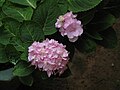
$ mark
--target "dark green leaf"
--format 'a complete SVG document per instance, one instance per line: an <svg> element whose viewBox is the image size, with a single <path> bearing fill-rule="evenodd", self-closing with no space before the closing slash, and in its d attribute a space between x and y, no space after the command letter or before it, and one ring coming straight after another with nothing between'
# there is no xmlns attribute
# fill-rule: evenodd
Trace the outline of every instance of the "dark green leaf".
<svg viewBox="0 0 120 90"><path fill-rule="evenodd" d="M3 28L5 27L0 27L0 43L4 45L10 44L9 43L11 36L8 31Z"/></svg>
<svg viewBox="0 0 120 90"><path fill-rule="evenodd" d="M80 19L81 20L83 25L86 25L87 24L94 18L95 10L91 10L89 11L80 13L80 16L78 13L78 19Z"/></svg>
<svg viewBox="0 0 120 90"><path fill-rule="evenodd" d="M94 32L92 31L87 33L86 31L86 35L96 40L103 40L103 39L99 33L98 32Z"/></svg>
<svg viewBox="0 0 120 90"><path fill-rule="evenodd" d="M21 62L18 62L14 68L13 73L13 75L22 77L30 75L34 70L34 67L31 67L28 63L24 61L19 61Z"/></svg>
<svg viewBox="0 0 120 90"><path fill-rule="evenodd" d="M20 4L23 5L30 6L34 8L35 9L36 8L36 4L37 0L8 0L14 3Z"/></svg>
<svg viewBox="0 0 120 90"><path fill-rule="evenodd" d="M105 12L98 12L95 16L95 17L91 23L90 23L88 28L91 30L98 31L102 31L110 27L115 23L116 19L113 15ZM101 15L101 13L102 13L102 14Z"/></svg>
<svg viewBox="0 0 120 90"><path fill-rule="evenodd" d="M1 8L0 11L0 20L1 20L7 16L3 13L2 9Z"/></svg>
<svg viewBox="0 0 120 90"><path fill-rule="evenodd" d="M30 86L32 86L33 82L33 78L30 74L29 76L21 77L19 77L19 79L21 82L22 83L25 85Z"/></svg>
<svg viewBox="0 0 120 90"><path fill-rule="evenodd" d="M44 39L44 34L39 25L40 24L34 23L36 22L26 21L28 22L24 22L20 29L21 33L21 39L25 42L29 42L40 41Z"/></svg>
<svg viewBox="0 0 120 90"><path fill-rule="evenodd" d="M25 49L25 47L21 40L18 38L14 37L14 39L13 37L10 43L13 45L15 46L13 47L15 47L17 51L24 51Z"/></svg>
<svg viewBox="0 0 120 90"><path fill-rule="evenodd" d="M17 36L15 37L19 36L19 32L20 34L19 30L20 24L21 26L20 22L17 21L17 20L10 18L6 18L4 19L3 20L4 26L7 31L13 36Z"/></svg>
<svg viewBox="0 0 120 90"><path fill-rule="evenodd" d="M5 69L7 70L0 71L0 81L10 81L13 77L13 73L12 75L13 68L9 68L11 69Z"/></svg>
<svg viewBox="0 0 120 90"><path fill-rule="evenodd" d="M28 52L27 53L26 51L22 53L20 57L22 59L20 60L24 60L27 61L28 59L28 54L27 56Z"/></svg>
<svg viewBox="0 0 120 90"><path fill-rule="evenodd" d="M83 37L85 38L80 39L75 43L75 47L81 52L85 52L89 53L96 50L96 45L95 41L94 41L91 39L87 37Z"/></svg>
<svg viewBox="0 0 120 90"><path fill-rule="evenodd" d="M0 63L4 63L9 62L9 60L6 56L5 50L4 47L0 47Z"/></svg>
<svg viewBox="0 0 120 90"><path fill-rule="evenodd" d="M33 20L39 24L40 27L41 25L41 28L43 31L45 35L49 35L55 33L57 31L55 27L56 18L58 17L60 12L59 13L59 8L57 4L58 4L57 0L46 0L42 3L41 3L35 11L33 16Z"/></svg>
<svg viewBox="0 0 120 90"><path fill-rule="evenodd" d="M24 20L31 20L31 18L33 13L33 9L30 7L26 7L22 8L13 6L14 5L8 4L7 3L3 5L2 9L4 13L8 16L18 20L18 21L22 22Z"/></svg>
<svg viewBox="0 0 120 90"><path fill-rule="evenodd" d="M2 7L2 6L5 1L6 0L0 0L0 7Z"/></svg>
<svg viewBox="0 0 120 90"><path fill-rule="evenodd" d="M97 42L107 48L115 48L117 45L117 37L116 33L112 28L108 28L108 29L102 32L101 31L101 35L103 39L104 40Z"/></svg>
<svg viewBox="0 0 120 90"><path fill-rule="evenodd" d="M67 12L68 8L67 1L65 0L59 0L58 5L58 6L60 9L61 14L65 14Z"/></svg>
<svg viewBox="0 0 120 90"><path fill-rule="evenodd" d="M68 1L69 9L70 11L77 12L86 11L93 8L99 4L102 0L66 0Z"/></svg>

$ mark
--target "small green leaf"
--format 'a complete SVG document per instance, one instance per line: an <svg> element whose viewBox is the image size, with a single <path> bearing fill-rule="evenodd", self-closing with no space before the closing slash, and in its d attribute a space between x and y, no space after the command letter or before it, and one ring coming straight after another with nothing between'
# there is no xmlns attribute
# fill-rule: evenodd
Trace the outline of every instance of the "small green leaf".
<svg viewBox="0 0 120 90"><path fill-rule="evenodd" d="M21 62L18 62L14 68L13 73L14 76L18 76L22 77L30 75L34 70L34 67L31 67L28 63L24 61L19 61Z"/></svg>
<svg viewBox="0 0 120 90"><path fill-rule="evenodd" d="M11 69L5 69L7 70L0 71L0 81L10 81L13 77L13 73L12 75L13 68L9 68Z"/></svg>
<svg viewBox="0 0 120 90"><path fill-rule="evenodd" d="M23 5L30 6L34 8L35 10L36 6L37 0L8 0L14 3L15 3Z"/></svg>
<svg viewBox="0 0 120 90"><path fill-rule="evenodd" d="M59 9L57 0L46 0L42 3L41 3L35 11L33 16L33 20L39 24L39 26L41 26L40 30L41 29L42 29L45 35L49 35L55 33L57 31L55 27L55 23L57 18L58 17L60 12L59 11L60 7Z"/></svg>
<svg viewBox="0 0 120 90"><path fill-rule="evenodd" d="M39 25L39 24L36 23L31 21L26 21L28 22L24 22L20 29L21 33L21 39L25 42L29 42L40 41L44 39L44 34Z"/></svg>
<svg viewBox="0 0 120 90"><path fill-rule="evenodd" d="M25 53L22 53L20 57L22 59L20 60L24 60L27 61L28 59L28 57L27 52L23 52Z"/></svg>
<svg viewBox="0 0 120 90"><path fill-rule="evenodd" d="M26 7L22 8L13 6L14 5L8 4L7 3L3 5L2 9L4 13L8 16L18 20L18 21L22 22L24 20L31 20L31 18L33 13L33 9L30 7Z"/></svg>
<svg viewBox="0 0 120 90"><path fill-rule="evenodd" d="M101 32L101 37L102 35L103 40L98 42L99 44L107 48L115 48L117 45L117 36L115 30L112 28L108 28L108 29Z"/></svg>
<svg viewBox="0 0 120 90"><path fill-rule="evenodd" d="M78 12L90 10L91 9L98 5L102 0L67 0L68 2L69 10L74 12Z"/></svg>
<svg viewBox="0 0 120 90"><path fill-rule="evenodd" d="M2 6L5 1L6 0L0 0L0 7L2 7Z"/></svg>
<svg viewBox="0 0 120 90"><path fill-rule="evenodd" d="M30 74L29 76L21 77L19 77L19 79L21 82L22 83L25 85L30 86L32 86L33 82L33 78Z"/></svg>

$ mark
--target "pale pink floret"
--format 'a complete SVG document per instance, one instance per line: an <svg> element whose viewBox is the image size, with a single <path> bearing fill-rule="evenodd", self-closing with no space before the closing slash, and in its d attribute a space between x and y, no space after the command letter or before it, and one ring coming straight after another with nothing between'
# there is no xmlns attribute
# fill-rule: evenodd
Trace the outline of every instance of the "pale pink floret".
<svg viewBox="0 0 120 90"><path fill-rule="evenodd" d="M62 36L68 35L67 36L69 39L69 41L74 42L78 39L78 36L81 36L82 32L83 34L83 29L81 23L81 21L77 20L76 17L78 15L73 15L72 12L70 12L66 13L66 14L62 16L58 16L60 17L58 18L56 23L55 24L56 28L59 28L59 30Z"/></svg>
<svg viewBox="0 0 120 90"><path fill-rule="evenodd" d="M58 73L59 73L60 76L67 68L67 66L66 66L68 62L69 58L68 57L69 52L68 54L68 51L64 48L67 47L62 44L59 44L58 41L53 40L55 39L48 40L50 39L46 39L46 40L40 43L41 42L34 42L29 48L28 53L29 51L28 58L28 59L31 63L31 65L35 65L37 69L37 66L40 70L48 72L47 73L49 78L52 75L50 74L54 74L54 75Z"/></svg>

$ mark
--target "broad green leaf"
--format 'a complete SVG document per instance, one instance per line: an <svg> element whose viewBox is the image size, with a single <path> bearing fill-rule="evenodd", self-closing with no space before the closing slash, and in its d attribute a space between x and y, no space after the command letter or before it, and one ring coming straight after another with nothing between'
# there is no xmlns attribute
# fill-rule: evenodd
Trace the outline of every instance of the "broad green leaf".
<svg viewBox="0 0 120 90"><path fill-rule="evenodd" d="M44 39L44 34L39 25L39 24L36 23L31 21L26 21L28 22L24 22L20 29L21 33L21 39L25 42L29 42L40 41Z"/></svg>
<svg viewBox="0 0 120 90"><path fill-rule="evenodd" d="M68 2L69 10L74 12L78 12L90 10L91 9L98 5L102 0L67 0Z"/></svg>
<svg viewBox="0 0 120 90"><path fill-rule="evenodd" d="M36 6L37 0L8 0L14 3L15 3L23 5L30 6L34 8L35 10Z"/></svg>
<svg viewBox="0 0 120 90"><path fill-rule="evenodd" d="M96 46L97 46L95 42L96 41L94 41L91 39L87 37L85 37L79 40L75 43L75 46L80 52L84 52L89 53L96 50Z"/></svg>
<svg viewBox="0 0 120 90"><path fill-rule="evenodd" d="M115 30L110 27L111 28L107 28L109 29L103 31L102 33L101 31L101 35L103 39L103 40L98 42L98 43L107 48L115 48L117 45L117 36Z"/></svg>
<svg viewBox="0 0 120 90"><path fill-rule="evenodd" d="M116 22L116 18L111 14L104 12L98 12L95 16L95 17L89 25L88 28L95 31L102 31L110 27ZM101 13L102 13L102 14L101 15Z"/></svg>
<svg viewBox="0 0 120 90"><path fill-rule="evenodd" d="M17 21L17 20L10 18L6 18L4 19L3 20L4 26L7 31L13 36L17 36L15 37L19 36L19 32L20 34L19 30L20 24L21 26L20 22Z"/></svg>
<svg viewBox="0 0 120 90"><path fill-rule="evenodd" d="M19 79L21 82L22 83L25 85L30 86L32 86L33 82L33 78L30 74L29 76L21 77L19 77Z"/></svg>
<svg viewBox="0 0 120 90"><path fill-rule="evenodd" d="M0 43L4 45L10 44L9 43L11 36L8 31L3 28L5 27L0 27Z"/></svg>
<svg viewBox="0 0 120 90"><path fill-rule="evenodd" d="M9 68L11 69L5 69L7 70L0 71L0 81L10 81L13 77L13 73L12 75L13 68Z"/></svg>
<svg viewBox="0 0 120 90"><path fill-rule="evenodd" d="M59 13L59 8L57 4L58 4L57 0L46 0L42 3L41 3L35 11L33 16L33 20L39 24L40 27L41 25L41 28L43 31L45 35L49 35L55 33L57 31L55 27L55 23L57 18L58 17L60 12Z"/></svg>
<svg viewBox="0 0 120 90"><path fill-rule="evenodd" d="M14 76L18 76L22 77L30 75L34 70L34 67L32 67L27 63L29 62L21 61L19 62L18 62L14 68L13 73Z"/></svg>
<svg viewBox="0 0 120 90"><path fill-rule="evenodd" d="M13 47L15 47L17 51L24 51L25 50L25 46L24 45L20 39L21 38L17 38L16 37L12 38L12 39L10 43L13 45L15 46Z"/></svg>
<svg viewBox="0 0 120 90"><path fill-rule="evenodd" d="M61 9L59 9L61 13L61 14L65 14L67 12L68 8L67 1L65 0L59 0L58 5L58 7Z"/></svg>
<svg viewBox="0 0 120 90"><path fill-rule="evenodd" d="M4 4L2 8L3 12L9 17L13 17L12 18L16 19L21 22L24 20L31 20L32 15L33 13L33 9L30 7L23 7L25 8L16 7L10 4L11 5L7 4Z"/></svg>
<svg viewBox="0 0 120 90"><path fill-rule="evenodd" d="M7 59L4 47L0 47L0 63L4 63L9 62L9 59Z"/></svg>
<svg viewBox="0 0 120 90"><path fill-rule="evenodd" d="M2 7L2 6L5 1L6 0L0 0L0 7Z"/></svg>

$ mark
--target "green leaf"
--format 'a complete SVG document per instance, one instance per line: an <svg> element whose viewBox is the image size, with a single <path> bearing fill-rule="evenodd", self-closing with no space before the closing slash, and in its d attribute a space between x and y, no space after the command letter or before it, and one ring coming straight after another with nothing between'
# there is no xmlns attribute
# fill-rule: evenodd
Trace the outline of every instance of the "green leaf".
<svg viewBox="0 0 120 90"><path fill-rule="evenodd" d="M33 16L33 20L39 24L40 27L41 25L41 28L43 31L45 35L49 35L55 33L57 31L55 27L55 23L57 18L58 17L60 12L59 13L59 8L57 4L58 4L57 0L46 0L42 3L41 3L35 11Z"/></svg>
<svg viewBox="0 0 120 90"><path fill-rule="evenodd" d="M16 7L10 4L11 5L7 4L4 4L2 8L3 12L8 16L18 20L18 21L22 22L24 20L31 20L32 15L33 13L33 9L30 7L23 7L25 8Z"/></svg>
<svg viewBox="0 0 120 90"><path fill-rule="evenodd" d="M21 62L18 62L14 68L13 73L14 76L18 76L22 77L30 75L34 70L34 67L31 67L28 63L24 61L19 61Z"/></svg>
<svg viewBox="0 0 120 90"><path fill-rule="evenodd" d="M94 17L95 11L94 9L89 11L88 11L80 13L81 14L78 14L77 18L81 20L83 25L84 25L88 24Z"/></svg>
<svg viewBox="0 0 120 90"><path fill-rule="evenodd" d="M6 0L0 0L0 7L2 7L2 6L5 1Z"/></svg>
<svg viewBox="0 0 120 90"><path fill-rule="evenodd" d="M19 36L19 32L20 34L19 30L20 24L21 26L20 22L17 21L17 20L10 18L5 18L4 20L3 18L3 22L5 29L13 36L17 36L15 37Z"/></svg>
<svg viewBox="0 0 120 90"><path fill-rule="evenodd" d="M112 26L116 21L116 19L112 14L104 12L98 12L95 16L95 17L91 23L90 23L88 28L95 31L102 31ZM101 13L102 13L102 14L101 15Z"/></svg>
<svg viewBox="0 0 120 90"><path fill-rule="evenodd" d="M4 47L0 47L0 63L5 63L9 62L9 59L7 59Z"/></svg>
<svg viewBox="0 0 120 90"><path fill-rule="evenodd" d="M33 82L33 78L30 74L29 76L23 77L19 77L19 79L21 82L22 83L25 85L30 86L32 86Z"/></svg>
<svg viewBox="0 0 120 90"><path fill-rule="evenodd" d="M19 58L20 52L18 52L12 44L9 44L5 46L5 53L7 58L11 63L15 65L20 59Z"/></svg>
<svg viewBox="0 0 120 90"><path fill-rule="evenodd" d="M65 14L67 12L68 8L67 1L65 0L59 0L58 5L58 7L61 9L59 9L61 13L61 14Z"/></svg>
<svg viewBox="0 0 120 90"><path fill-rule="evenodd" d="M25 49L25 47L21 40L18 38L14 37L14 39L13 37L10 43L13 45L15 46L13 47L15 47L17 51L24 51Z"/></svg>
<svg viewBox="0 0 120 90"><path fill-rule="evenodd" d="M0 28L3 24L0 20Z"/></svg>
<svg viewBox="0 0 120 90"><path fill-rule="evenodd" d="M1 20L7 16L3 13L2 9L1 8L0 11L0 20Z"/></svg>
<svg viewBox="0 0 120 90"><path fill-rule="evenodd" d="M24 60L27 61L28 59L28 57L26 56L28 56L26 52L22 53L20 57L22 59L20 60Z"/></svg>
<svg viewBox="0 0 120 90"><path fill-rule="evenodd" d="M96 46L97 46L95 42L96 41L94 41L91 39L87 37L82 38L84 39L79 39L75 44L75 46L80 52L84 52L89 53L96 50Z"/></svg>
<svg viewBox="0 0 120 90"><path fill-rule="evenodd" d="M15 3L23 5L30 6L34 8L35 10L36 6L37 0L8 0L14 3Z"/></svg>
<svg viewBox="0 0 120 90"><path fill-rule="evenodd" d="M13 73L12 75L13 68L9 68L11 69L5 69L7 70L0 71L0 81L10 81L13 77Z"/></svg>
<svg viewBox="0 0 120 90"><path fill-rule="evenodd" d="M67 0L68 2L69 10L74 12L78 12L90 10L91 9L98 5L102 0Z"/></svg>
<svg viewBox="0 0 120 90"><path fill-rule="evenodd" d="M89 32L86 32L85 34L90 37L96 40L103 40L103 39L99 33L98 32L94 32L93 31Z"/></svg>
<svg viewBox="0 0 120 90"><path fill-rule="evenodd" d="M117 45L117 36L115 30L112 28L108 28L108 29L103 31L102 33L101 31L101 35L103 39L103 40L98 42L98 43L107 48L115 48Z"/></svg>
<svg viewBox="0 0 120 90"><path fill-rule="evenodd" d="M44 34L39 25L39 24L36 23L31 21L26 21L28 22L24 22L20 29L21 33L21 39L25 42L30 42L39 41L44 39Z"/></svg>
<svg viewBox="0 0 120 90"><path fill-rule="evenodd" d="M8 31L3 28L5 27L0 27L0 43L4 45L10 44L9 43L11 36Z"/></svg>

